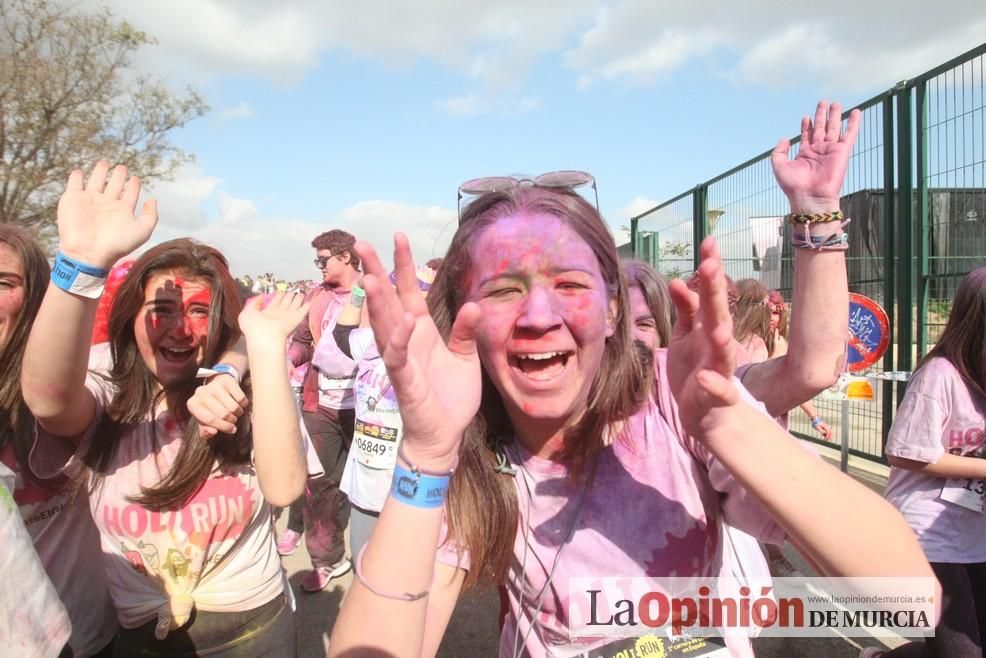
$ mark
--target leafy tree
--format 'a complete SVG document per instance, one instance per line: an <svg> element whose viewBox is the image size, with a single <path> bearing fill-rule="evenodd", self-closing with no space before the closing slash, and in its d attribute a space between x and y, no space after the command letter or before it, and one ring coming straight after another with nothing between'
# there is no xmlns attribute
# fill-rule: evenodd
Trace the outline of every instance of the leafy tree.
<svg viewBox="0 0 986 658"><path fill-rule="evenodd" d="M168 142L169 133L209 111L200 95L190 87L179 95L160 80L140 74L134 67L134 56L140 48L154 43L154 39L126 22L117 21L107 8L86 14L60 0L0 0L0 223L21 222L45 240L54 234L55 205L70 171L87 167L100 158L126 165L145 180L168 178L192 157Z"/></svg>

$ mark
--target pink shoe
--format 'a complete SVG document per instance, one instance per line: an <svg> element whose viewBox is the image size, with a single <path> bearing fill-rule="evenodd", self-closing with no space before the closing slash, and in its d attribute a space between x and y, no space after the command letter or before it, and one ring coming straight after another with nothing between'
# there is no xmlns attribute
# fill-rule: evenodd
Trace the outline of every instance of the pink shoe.
<svg viewBox="0 0 986 658"><path fill-rule="evenodd" d="M878 658L881 656L883 656L886 651L883 647L865 647L859 654L859 658Z"/></svg>
<svg viewBox="0 0 986 658"><path fill-rule="evenodd" d="M286 529L278 541L276 547L279 555L284 556L290 555L294 553L300 543L302 536L302 534L289 529Z"/></svg>
<svg viewBox="0 0 986 658"><path fill-rule="evenodd" d="M344 556L341 560L330 567L319 567L315 568L306 575L301 584L301 588L306 592L313 593L324 590L331 580L347 573L351 568L351 562Z"/></svg>

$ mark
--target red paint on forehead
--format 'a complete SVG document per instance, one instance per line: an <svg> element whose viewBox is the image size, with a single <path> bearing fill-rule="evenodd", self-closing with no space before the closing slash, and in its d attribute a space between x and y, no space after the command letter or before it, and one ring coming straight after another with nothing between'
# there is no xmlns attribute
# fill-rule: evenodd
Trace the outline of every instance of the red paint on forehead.
<svg viewBox="0 0 986 658"><path fill-rule="evenodd" d="M196 303L209 305L212 300L212 290L207 284L205 287L191 295L190 295L184 301L186 305L190 305Z"/></svg>

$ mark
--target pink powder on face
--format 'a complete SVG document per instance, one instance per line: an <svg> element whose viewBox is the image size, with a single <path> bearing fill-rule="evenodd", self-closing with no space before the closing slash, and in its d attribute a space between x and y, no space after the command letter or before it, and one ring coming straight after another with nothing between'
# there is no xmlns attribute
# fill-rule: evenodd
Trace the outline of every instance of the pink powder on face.
<svg viewBox="0 0 986 658"><path fill-rule="evenodd" d="M566 422L570 414L580 414L602 357L609 329L609 293L596 256L589 245L565 222L551 215L524 214L502 218L479 233L472 247L472 264L469 274L468 298L480 305L482 313L477 333L481 362L503 397L515 423L525 423L525 417L541 425L546 420ZM530 368L520 368L517 359L526 353L549 353L564 355L564 360L553 364L554 373L535 374Z"/></svg>

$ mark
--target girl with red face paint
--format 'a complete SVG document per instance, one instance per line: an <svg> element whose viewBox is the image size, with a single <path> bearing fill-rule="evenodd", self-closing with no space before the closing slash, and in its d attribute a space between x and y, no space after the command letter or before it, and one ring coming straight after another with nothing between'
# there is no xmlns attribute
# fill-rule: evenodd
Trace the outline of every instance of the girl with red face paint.
<svg viewBox="0 0 986 658"><path fill-rule="evenodd" d="M718 576L723 570L720 519L774 543L789 537L824 575L931 576L930 570L904 521L879 497L806 452L772 420L733 376L735 361L725 281L714 239L701 244L698 295L676 280L669 285L678 315L670 349L655 351L655 368L646 370L633 345L626 284L609 231L595 209L572 191L524 185L478 197L467 209L426 301L417 289L407 238L395 237L396 292L386 285L384 269L372 247L356 244L365 264L370 322L400 405L405 433L392 490L366 548L357 559L357 576L339 614L330 645L330 655L369 653L400 656L434 655L461 590L476 584L504 584L510 608L501 636L500 656L578 654L606 643L569 638L567 622L576 591L569 591L569 576ZM806 119L798 159L789 162L784 141L773 157L776 175L797 214L834 210L860 115L852 113L846 135L841 135L839 106L822 102L813 123ZM815 381L793 380L789 391L763 386L767 411L832 379L848 321L844 261L840 252L809 253L799 263L803 303L827 318L812 325L812 348L822 353L831 377L818 377L816 360L800 362ZM779 374L768 361L765 372L749 376L756 387ZM649 377L656 377L656 397L649 397ZM389 620L368 630L366 619Z"/></svg>
<svg viewBox="0 0 986 658"><path fill-rule="evenodd" d="M300 296L276 294L270 300L254 299L241 311L237 287L220 252L185 238L156 245L139 257L120 286L108 320L109 344L88 349L99 293L91 283L69 287L54 280L66 266L58 264L31 329L22 370L23 399L41 427L32 455L42 476L58 473L77 478L79 490L89 495L89 510L102 538L102 562L121 625L113 646L115 656L188 654L188 646L212 656L259 655L294 656L294 621L274 544L270 505L289 505L303 490L306 474L306 445L285 368L287 337L308 310ZM82 171L72 172L58 209L60 259L80 271L97 273L146 242L158 218L153 200L133 219L141 183L124 169L99 162L84 183ZM242 417L229 433L206 442L189 410L198 368L216 363L243 331L253 380L252 417Z"/></svg>

